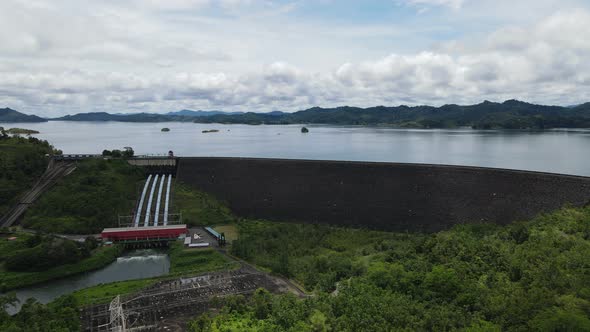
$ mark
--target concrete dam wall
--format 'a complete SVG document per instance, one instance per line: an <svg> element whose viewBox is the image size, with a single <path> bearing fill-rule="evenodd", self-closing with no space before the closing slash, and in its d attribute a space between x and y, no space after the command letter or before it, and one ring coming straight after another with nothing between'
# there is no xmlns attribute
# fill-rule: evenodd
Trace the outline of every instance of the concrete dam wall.
<svg viewBox="0 0 590 332"><path fill-rule="evenodd" d="M424 231L431 232L449 228L455 224L483 221L505 224L515 221L529 219L543 212L548 212L566 205L581 206L590 203L590 178L523 171L455 166L388 163L295 160L233 158L180 158L177 171L177 179L199 190L207 192L228 203L237 216L282 221L291 221L361 227L393 231Z"/></svg>

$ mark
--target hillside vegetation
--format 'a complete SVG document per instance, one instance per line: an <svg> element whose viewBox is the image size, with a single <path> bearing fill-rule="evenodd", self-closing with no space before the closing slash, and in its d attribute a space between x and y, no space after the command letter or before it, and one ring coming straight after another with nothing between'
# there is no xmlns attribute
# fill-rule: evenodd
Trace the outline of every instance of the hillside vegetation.
<svg viewBox="0 0 590 332"><path fill-rule="evenodd" d="M28 115L9 108L0 108L0 123L24 122L47 122L47 120L43 118L39 117L35 115Z"/></svg>
<svg viewBox="0 0 590 332"><path fill-rule="evenodd" d="M233 242L232 253L283 275L293 277L316 295L302 301L291 295L274 296L262 291L252 298L234 297L220 302L221 314L214 316L202 315L191 324L194 331L217 331L230 330L253 331L386 331L394 330L423 331L463 330L468 331L590 331L590 207L580 209L568 208L532 220L503 227L485 224L463 225L431 235L390 233L312 225L243 221L239 223L240 239Z"/></svg>
<svg viewBox="0 0 590 332"><path fill-rule="evenodd" d="M0 234L0 292L5 292L6 290L23 287L99 268L111 263L123 251L118 247L97 247L97 241L90 239L83 243L78 242L48 235L31 234L23 232L7 232Z"/></svg>
<svg viewBox="0 0 590 332"><path fill-rule="evenodd" d="M97 159L79 162L76 170L44 194L27 210L23 222L23 226L47 232L60 233L87 234L100 232L104 227L118 226L118 215L132 215L137 197L138 185L144 176L142 169L130 165L124 160L107 160Z"/></svg>
<svg viewBox="0 0 590 332"><path fill-rule="evenodd" d="M47 167L49 160L45 155L53 152L53 147L46 141L42 141L32 137L27 138L15 137L10 137L2 132L0 135L0 217L4 215L17 201L20 195L30 189L43 173Z"/></svg>
<svg viewBox="0 0 590 332"><path fill-rule="evenodd" d="M63 332L80 330L80 324L79 315L77 308L79 304L73 296L65 296L47 305L41 304L33 299L28 299L23 305L19 313L11 317L4 309L17 301L13 293L7 295L0 295L0 331L13 332L25 332L58 331Z"/></svg>
<svg viewBox="0 0 590 332"><path fill-rule="evenodd" d="M7 134L18 135L24 135L39 134L39 131L29 129L21 128L9 128L11 129L7 129L6 132Z"/></svg>
<svg viewBox="0 0 590 332"><path fill-rule="evenodd" d="M514 100L510 100L503 103L484 102L476 105L463 106L457 105L445 105L441 107L421 106L411 107L405 106L391 107L381 106L366 108L351 107L323 108L317 107L293 113L272 114L254 113L248 113L240 115L216 115L198 118L193 121L201 123L288 124L300 124L305 123L316 124L361 125L387 125L411 128L441 128L470 127L478 129L535 129L558 128L590 128L590 103L572 108L536 105Z"/></svg>
<svg viewBox="0 0 590 332"><path fill-rule="evenodd" d="M50 120L71 121L109 121L132 122L163 122L172 121L206 123L251 124L324 124L347 125L381 125L411 128L443 128L470 127L478 129L536 129L559 128L590 128L590 102L574 107L548 106L532 104L515 100L509 100L502 103L497 103L486 101L479 104L462 106L452 104L439 107L425 106L398 106L394 107L382 106L363 108L346 106L333 108L316 107L292 113L276 111L267 113L202 111L184 111L162 114L146 113L124 114L112 114L104 112L84 113L64 116ZM0 109L0 122L2 122L2 114Z"/></svg>
<svg viewBox="0 0 590 332"><path fill-rule="evenodd" d="M180 182L176 182L173 189L172 208L172 213L180 213L182 216L182 222L191 226L204 226L224 224L236 220L229 208L214 197L206 193L194 190L190 186Z"/></svg>

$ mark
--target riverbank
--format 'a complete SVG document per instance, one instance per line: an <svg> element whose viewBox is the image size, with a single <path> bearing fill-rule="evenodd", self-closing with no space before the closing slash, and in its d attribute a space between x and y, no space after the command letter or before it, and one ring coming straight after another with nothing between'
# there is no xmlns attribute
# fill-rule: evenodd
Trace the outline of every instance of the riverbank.
<svg viewBox="0 0 590 332"><path fill-rule="evenodd" d="M22 128L11 128L4 131L8 134L17 135L27 135L38 134L41 132L34 130Z"/></svg>
<svg viewBox="0 0 590 332"><path fill-rule="evenodd" d="M192 276L208 272L237 269L239 264L213 249L185 249L180 241L172 242L168 253L170 261L170 270L168 274L162 276L151 278L115 282L102 284L77 291L71 294L81 306L96 304L106 303L112 300L116 295L125 295L135 293L149 287L159 281L177 278L187 276Z"/></svg>
<svg viewBox="0 0 590 332"><path fill-rule="evenodd" d="M99 269L104 267L116 260L123 252L123 247L115 246L110 247L101 247L96 249L92 252L90 257L85 258L74 264L67 264L58 266L44 271L28 272L24 272L8 271L3 264L0 268L0 287L3 292L16 289L30 286L82 273ZM0 249L3 253L7 253L7 246L2 246ZM21 237L24 233L19 233Z"/></svg>

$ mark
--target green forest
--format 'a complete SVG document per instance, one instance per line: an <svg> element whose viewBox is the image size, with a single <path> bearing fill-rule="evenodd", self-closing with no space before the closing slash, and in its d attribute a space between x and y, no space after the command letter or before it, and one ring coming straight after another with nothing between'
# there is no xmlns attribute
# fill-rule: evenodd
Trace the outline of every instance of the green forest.
<svg viewBox="0 0 590 332"><path fill-rule="evenodd" d="M103 112L83 113L52 119L62 121L109 121L132 122L166 122L170 121L208 123L249 124L315 124L389 126L408 128L445 128L468 127L476 129L534 129L539 130L553 128L590 128L590 103L569 107L540 105L514 100L508 100L502 103L486 101L472 105L463 105L449 104L438 107L422 105L418 106L378 106L365 108L346 106L331 108L315 107L291 113L277 111L266 113L249 112L245 113L237 112L221 112L185 111L162 114L147 113L113 114ZM10 109L0 110L0 120L5 119L9 122L16 118L26 121L47 121L37 117L29 119L31 117Z"/></svg>
<svg viewBox="0 0 590 332"><path fill-rule="evenodd" d="M41 304L33 299L30 299L23 303L20 312L14 316L10 316L5 310L0 310L0 331L7 332L59 332L80 331L80 325L77 308L79 304L73 296L64 296L47 305ZM0 295L0 309L5 308L17 302L16 298L13 293L6 295Z"/></svg>
<svg viewBox="0 0 590 332"><path fill-rule="evenodd" d="M8 231L4 229L0 233L0 292L44 282L49 280L56 279L83 272L100 268L114 261L122 252L122 248L117 246L109 247L99 247L96 239L90 237L83 243L50 235L37 234L21 231Z"/></svg>
<svg viewBox="0 0 590 332"><path fill-rule="evenodd" d="M590 128L590 103L583 104L575 107L545 106L532 104L515 100L509 100L502 103L497 103L486 101L480 104L464 106L458 105L445 105L440 107L424 106L400 106L394 107L380 106L365 108L344 106L333 108L324 108L316 107L292 113L269 113L221 114L196 118L193 122L204 123L235 123L258 124L326 124L349 125L382 125L406 128L445 128L468 127L476 129L537 129L560 128Z"/></svg>
<svg viewBox="0 0 590 332"><path fill-rule="evenodd" d="M568 208L509 226L498 226L487 224L462 225L434 234L391 233L313 225L244 221L239 222L240 238L231 245L234 254L281 275L292 277L314 295L302 300L292 295L271 295L261 290L252 298L234 297L219 302L220 315L203 315L192 322L192 331L446 331L453 330L476 331L590 331L590 212L590 207L580 209Z"/></svg>
<svg viewBox="0 0 590 332"><path fill-rule="evenodd" d="M27 210L23 222L25 227L47 232L67 234L88 234L99 233L104 227L118 226L118 215L131 215L137 198L138 185L145 177L142 170L129 164L124 160L111 159L107 160L97 159L79 162L75 171L66 177L50 190L44 194Z"/></svg>
<svg viewBox="0 0 590 332"><path fill-rule="evenodd" d="M25 138L21 137L10 137L0 126L0 216L4 215L17 201L19 196L31 187L44 172L50 160L45 156L54 152L53 148L47 141L43 141L32 137Z"/></svg>

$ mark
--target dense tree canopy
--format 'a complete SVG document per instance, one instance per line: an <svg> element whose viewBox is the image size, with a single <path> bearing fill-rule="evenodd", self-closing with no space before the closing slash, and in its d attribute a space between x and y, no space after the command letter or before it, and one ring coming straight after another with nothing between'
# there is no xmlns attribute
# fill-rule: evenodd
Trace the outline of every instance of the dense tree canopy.
<svg viewBox="0 0 590 332"><path fill-rule="evenodd" d="M303 301L289 295L265 296L265 302L257 296L245 301L246 305L225 305L221 315L200 317L192 324L195 331L216 331L231 328L249 331L303 331L328 329L342 331L428 330L509 331L590 331L590 325L590 260L590 207L581 209L567 208L552 214L541 216L532 221L513 224L505 227L483 224L457 226L450 230L430 235L389 233L336 228L314 225L282 224L244 221L240 223L240 239L232 244L234 253L278 273L295 278L316 295Z"/></svg>
<svg viewBox="0 0 590 332"><path fill-rule="evenodd" d="M138 184L143 178L143 173L141 169L130 165L124 160L88 160L78 163L77 169L46 193L26 212L23 223L25 226L49 232L86 234L100 232L104 227L118 226L118 215L132 215L138 189Z"/></svg>
<svg viewBox="0 0 590 332"><path fill-rule="evenodd" d="M88 257L91 249L83 245L70 240L48 236L44 237L39 235L30 239L34 240L29 242L27 247L11 253L4 263L5 268L11 271L42 271L59 265L76 263L82 259Z"/></svg>
<svg viewBox="0 0 590 332"><path fill-rule="evenodd" d="M471 127L481 129L501 128L506 129L582 128L590 127L590 104L585 104L572 108L536 105L514 100L509 100L503 103L484 102L476 105L463 106L457 105L445 105L440 107L422 106L409 107L405 106L391 107L381 106L365 108L353 107L320 108L316 107L293 113L286 113L278 114L268 113L222 114L196 118L194 122L205 123L289 124L313 123L318 124L363 125L387 125L416 128L438 128Z"/></svg>
<svg viewBox="0 0 590 332"><path fill-rule="evenodd" d="M9 137L3 129L0 133L0 216L4 215L13 204L17 201L19 196L32 187L45 170L49 161L46 155L54 152L53 148L47 141L43 141L32 137L25 138L19 137Z"/></svg>
<svg viewBox="0 0 590 332"><path fill-rule="evenodd" d="M0 295L0 331L9 332L38 332L55 331L57 332L80 331L80 326L77 308L78 306L74 297L70 296L65 296L47 305L41 304L33 299L29 299L23 304L19 313L13 316L8 315L6 311L10 305L17 302L16 297L12 294Z"/></svg>

